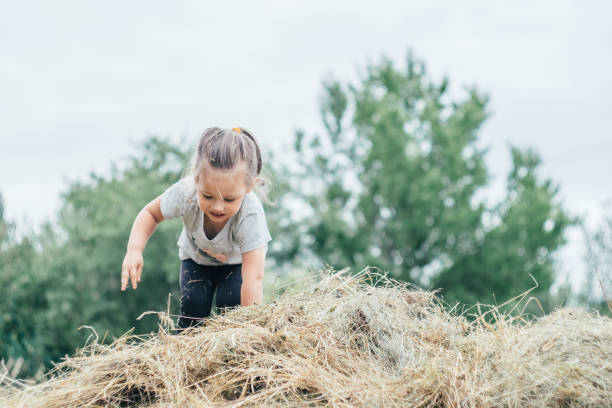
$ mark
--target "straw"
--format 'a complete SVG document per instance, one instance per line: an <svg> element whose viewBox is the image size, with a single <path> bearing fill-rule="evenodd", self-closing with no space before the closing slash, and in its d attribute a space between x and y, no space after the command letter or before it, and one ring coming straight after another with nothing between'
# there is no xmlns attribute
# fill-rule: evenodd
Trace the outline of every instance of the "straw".
<svg viewBox="0 0 612 408"><path fill-rule="evenodd" d="M345 270L338 272L327 271L313 278L307 290L284 290L281 297L265 305L237 308L207 320L205 326L175 335L166 320L158 332L145 337L128 334L108 345L98 343L96 337L76 355L62 361L50 375L50 379L38 385L6 382L0 392L0 406L19 407L188 407L192 406L229 407L494 407L611 407L612 403L612 319L576 309L559 309L537 321L502 314L495 307L486 312L496 318L471 319L448 311L433 293L414 288L371 270L353 274Z"/></svg>

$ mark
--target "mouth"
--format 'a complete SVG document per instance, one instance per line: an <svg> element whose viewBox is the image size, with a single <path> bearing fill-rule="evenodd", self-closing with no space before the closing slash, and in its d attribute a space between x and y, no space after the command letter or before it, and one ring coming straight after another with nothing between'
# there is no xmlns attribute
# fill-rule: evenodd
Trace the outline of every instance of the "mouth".
<svg viewBox="0 0 612 408"><path fill-rule="evenodd" d="M210 218L215 219L220 219L226 216L224 215L226 214L222 213L220 214L216 213L209 212L209 214Z"/></svg>

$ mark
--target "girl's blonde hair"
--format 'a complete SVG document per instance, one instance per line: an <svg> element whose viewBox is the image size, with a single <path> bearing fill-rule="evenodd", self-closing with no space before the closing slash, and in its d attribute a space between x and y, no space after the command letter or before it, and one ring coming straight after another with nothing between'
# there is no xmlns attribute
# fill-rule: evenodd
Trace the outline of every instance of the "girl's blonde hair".
<svg viewBox="0 0 612 408"><path fill-rule="evenodd" d="M231 169L240 162L245 162L245 182L248 187L252 187L263 200L267 202L267 191L268 183L262 176L262 156L259 146L251 132L243 128L222 129L217 127L209 127L202 133L188 172L190 173L196 183L207 165L216 169Z"/></svg>

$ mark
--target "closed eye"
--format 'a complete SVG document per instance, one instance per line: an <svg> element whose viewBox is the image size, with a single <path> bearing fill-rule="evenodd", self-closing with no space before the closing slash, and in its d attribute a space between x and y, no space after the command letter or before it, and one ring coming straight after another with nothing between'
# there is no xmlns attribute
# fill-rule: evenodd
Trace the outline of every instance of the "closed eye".
<svg viewBox="0 0 612 408"><path fill-rule="evenodd" d="M205 199L209 200L215 198L211 195L202 194L202 197ZM226 198L222 200L226 202L232 202L236 200L236 198Z"/></svg>

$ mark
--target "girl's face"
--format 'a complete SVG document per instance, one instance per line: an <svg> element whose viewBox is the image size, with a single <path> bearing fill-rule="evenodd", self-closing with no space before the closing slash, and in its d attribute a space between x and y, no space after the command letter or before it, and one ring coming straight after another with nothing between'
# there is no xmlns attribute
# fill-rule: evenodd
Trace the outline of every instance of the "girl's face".
<svg viewBox="0 0 612 408"><path fill-rule="evenodd" d="M207 219L217 226L223 226L229 218L236 214L240 208L245 195L252 190L246 186L244 179L245 164L241 163L228 170L211 168L211 166L205 166L197 182L197 193L199 207L204 213Z"/></svg>

